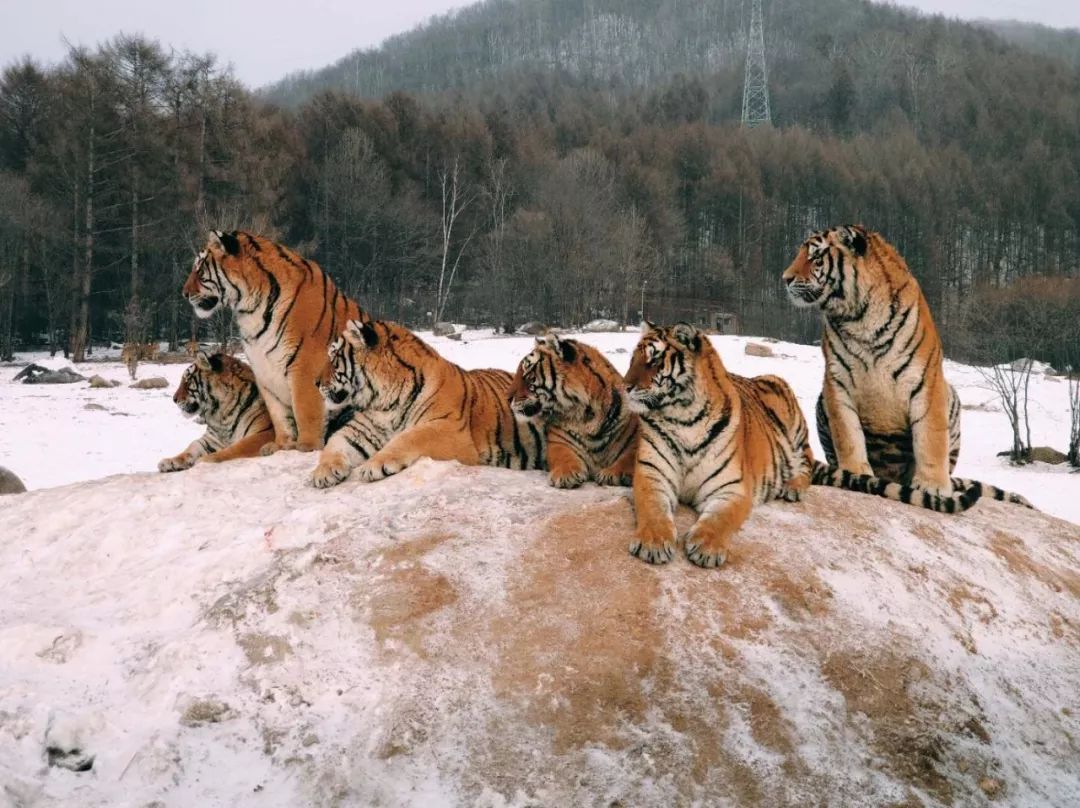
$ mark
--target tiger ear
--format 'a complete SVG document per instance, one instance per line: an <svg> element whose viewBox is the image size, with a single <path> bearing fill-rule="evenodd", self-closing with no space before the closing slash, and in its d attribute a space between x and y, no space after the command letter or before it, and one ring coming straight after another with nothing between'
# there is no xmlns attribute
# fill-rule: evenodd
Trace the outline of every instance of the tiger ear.
<svg viewBox="0 0 1080 808"><path fill-rule="evenodd" d="M848 225L840 228L841 242L856 256L861 257L866 254L868 243L866 229L860 225Z"/></svg>
<svg viewBox="0 0 1080 808"><path fill-rule="evenodd" d="M240 251L240 244L236 231L228 233L218 230L214 230L210 232L210 239L211 243L221 248L227 254L233 256L238 255Z"/></svg>
<svg viewBox="0 0 1080 808"><path fill-rule="evenodd" d="M218 353L209 356L209 365L211 370L215 373L221 373L224 368L224 359L222 354Z"/></svg>
<svg viewBox="0 0 1080 808"><path fill-rule="evenodd" d="M359 348L363 347L368 349L373 348L377 345L379 340L377 331L372 326L369 322L363 322L356 320L347 322L343 335L346 341L355 348Z"/></svg>
<svg viewBox="0 0 1080 808"><path fill-rule="evenodd" d="M196 353L194 359L194 364L201 370L208 372L211 370L211 356L203 350L199 349Z"/></svg>
<svg viewBox="0 0 1080 808"><path fill-rule="evenodd" d="M685 322L680 322L673 326L671 332L676 341L693 352L698 352L701 348L701 334L695 327Z"/></svg>
<svg viewBox="0 0 1080 808"><path fill-rule="evenodd" d="M549 334L550 343L557 352L561 359L566 363L573 363L577 357L577 350L571 341L567 340L560 340L556 334Z"/></svg>
<svg viewBox="0 0 1080 808"><path fill-rule="evenodd" d="M655 330L655 325L650 321L644 318L641 324L641 334L648 334Z"/></svg>

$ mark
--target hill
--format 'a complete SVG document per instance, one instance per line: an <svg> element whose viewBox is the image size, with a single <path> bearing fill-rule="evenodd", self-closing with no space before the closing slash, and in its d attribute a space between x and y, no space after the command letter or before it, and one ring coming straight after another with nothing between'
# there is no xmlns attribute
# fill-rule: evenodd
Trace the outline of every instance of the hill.
<svg viewBox="0 0 1080 808"><path fill-rule="evenodd" d="M682 560L654 569L627 555L631 508L620 492L590 486L572 493L552 489L541 474L425 462L374 486L350 482L328 494L302 484L311 458L286 454L170 475L127 475L8 497L0 511L0 640L0 780L7 803L32 808L150 803L214 805L673 805L705 799L748 805L965 804L1065 805L1078 790L1075 696L1080 690L1080 527L991 501L955 518L843 492L814 489L801 504L774 503L756 510L736 541L731 565L707 573Z"/></svg>

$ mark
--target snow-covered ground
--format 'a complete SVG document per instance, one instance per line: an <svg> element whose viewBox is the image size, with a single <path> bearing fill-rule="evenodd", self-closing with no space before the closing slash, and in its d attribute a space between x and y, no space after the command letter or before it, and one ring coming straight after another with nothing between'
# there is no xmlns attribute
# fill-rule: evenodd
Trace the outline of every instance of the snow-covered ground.
<svg viewBox="0 0 1080 808"><path fill-rule="evenodd" d="M158 459L177 453L201 433L199 426L183 417L170 400L184 365L140 364L138 377L163 376L171 383L167 390L129 390L127 370L118 362L92 363L76 368L84 375L98 374L124 382L120 388L91 390L85 385L23 385L11 382L18 368L0 368L0 463L18 474L31 490L121 473L155 470ZM1016 469L995 454L1010 446L1008 424L993 393L976 369L948 361L945 374L959 392L963 403L962 449L956 473L1023 494L1044 511L1080 523L1080 476L1068 474L1068 467L1038 464ZM810 423L815 452L821 457L813 422L815 400L821 388L822 360L818 347L769 342L777 358L759 358L745 355L745 337L716 337L712 338L730 371L746 375L776 373L793 385ZM494 367L512 371L521 357L531 349L532 337L496 337L485 331L467 331L462 342L422 335L448 358L467 368ZM1030 412L1033 444L1065 449L1069 420L1066 385L1061 378L1036 375L1032 381ZM638 334L629 332L574 335L600 348L620 371L625 371ZM66 364L62 358L48 360L37 354L19 358L57 368ZM92 404L106 409L86 409Z"/></svg>
<svg viewBox="0 0 1080 808"><path fill-rule="evenodd" d="M113 390L11 384L14 367L0 370L0 460L36 490L0 499L0 805L16 808L390 806L951 805L1069 806L1080 804L1080 526L994 501L955 517L832 489L814 489L800 504L773 503L754 509L722 570L698 570L682 558L653 569L625 552L633 519L624 489L553 490L543 474L423 461L389 480L319 491L304 484L315 457L291 452L164 475L153 471L159 458L179 452L200 430L171 404L172 390L132 391L119 363L95 363L78 369L125 381ZM1008 441L1001 413L966 409L961 473L1015 489L1050 513L1080 521L1080 478L1044 466L1013 471L992 455ZM743 374L776 373L790 380L809 415L820 383L821 359L816 348L772 343L778 358L746 357L744 338L716 338L728 367ZM431 339L445 355L467 367L513 367L532 340L469 333L463 343ZM1035 443L1061 444L1067 417L1062 382L1034 379ZM974 370L950 365L948 374L969 406L992 402ZM584 335L624 370L636 336L628 333ZM184 366L141 365L140 376L163 375L175 386Z"/></svg>

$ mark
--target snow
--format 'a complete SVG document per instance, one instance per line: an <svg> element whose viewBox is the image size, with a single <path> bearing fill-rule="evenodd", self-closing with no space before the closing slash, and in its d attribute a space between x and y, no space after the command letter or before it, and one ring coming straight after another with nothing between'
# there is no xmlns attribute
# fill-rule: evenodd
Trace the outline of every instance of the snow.
<svg viewBox="0 0 1080 808"><path fill-rule="evenodd" d="M0 805L30 808L121 806L464 805L882 804L986 805L985 782L1000 784L996 804L1064 806L1080 801L1076 740L1080 730L1080 527L1047 514L1080 521L1076 478L1045 465L1012 470L993 454L1009 442L1001 412L965 409L960 473L1010 488L1031 498L1046 514L990 501L954 517L836 490L814 489L798 504L774 503L754 509L723 570L700 571L680 557L664 568L650 568L625 552L633 522L626 489L553 490L544 475L425 461L388 480L319 491L304 484L316 458L291 452L164 475L154 471L157 460L180 450L200 432L171 402L172 390L131 390L121 364L103 361L76 368L125 382L113 389L11 384L16 368L0 368L0 459L34 490L0 499ZM746 357L744 337L714 338L731 371L779 374L791 382L811 415L822 370L818 348L771 342L776 358ZM463 342L424 337L465 367L513 367L534 340L467 331ZM1033 380L1034 443L1061 444L1068 418L1063 382L1039 376ZM950 363L947 373L968 406L994 403L975 370ZM636 334L598 332L584 336L624 371ZM139 376L164 375L174 387L185 366L140 364Z"/></svg>
<svg viewBox="0 0 1080 808"><path fill-rule="evenodd" d="M182 418L170 399L185 365L139 364L139 378L164 375L171 387L147 392L128 388L128 372L118 361L86 363L75 368L87 377L96 373L123 383L119 388L91 390L85 385L34 386L11 383L18 368L0 368L0 463L18 474L30 490L123 473L155 470L158 459L176 454L201 433L199 425ZM956 475L980 480L1022 494L1046 512L1080 523L1080 476L1070 476L1068 467L1038 463L1016 468L995 455L1010 445L1008 422L978 369L947 361L946 376L957 389L965 408L962 415L962 447ZM817 347L767 341L777 357L762 358L745 355L745 343L761 339L742 337L712 337L730 371L746 375L777 373L792 385L809 420L814 451L822 457L814 426L814 407L821 385L823 363ZM534 343L533 337L496 337L491 331L467 331L461 341L420 334L449 359L467 368L492 367L512 371ZM1064 448L1070 428L1066 383L1061 378L1037 373L1031 378L1032 443ZM620 372L626 371L638 333L629 331L572 335L601 349ZM57 369L69 363L62 359L29 354L19 358ZM88 403L103 406L105 410L84 409Z"/></svg>

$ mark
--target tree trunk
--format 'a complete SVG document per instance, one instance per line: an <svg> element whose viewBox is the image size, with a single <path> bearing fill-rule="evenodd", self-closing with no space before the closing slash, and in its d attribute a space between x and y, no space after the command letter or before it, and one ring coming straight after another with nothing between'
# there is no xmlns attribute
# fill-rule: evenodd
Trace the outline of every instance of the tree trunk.
<svg viewBox="0 0 1080 808"><path fill-rule="evenodd" d="M81 274L77 286L77 301L72 339L72 359L77 363L84 361L88 351L90 336L90 298L92 283L94 240L94 217L95 151L94 96L92 91L90 98L90 122L88 136L87 184L85 210L84 261Z"/></svg>

